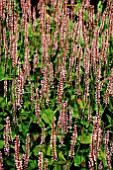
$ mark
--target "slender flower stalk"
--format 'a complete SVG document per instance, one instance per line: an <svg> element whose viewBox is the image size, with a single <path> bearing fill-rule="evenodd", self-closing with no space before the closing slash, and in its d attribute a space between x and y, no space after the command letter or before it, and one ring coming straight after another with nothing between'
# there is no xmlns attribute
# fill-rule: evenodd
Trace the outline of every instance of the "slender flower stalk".
<svg viewBox="0 0 113 170"><path fill-rule="evenodd" d="M23 170L22 164L22 160L20 158L19 151L20 143L19 136L17 136L15 142L15 146L14 150L15 148L15 153L14 157L16 165L17 170Z"/></svg>
<svg viewBox="0 0 113 170"><path fill-rule="evenodd" d="M48 170L48 159L45 159L44 170Z"/></svg>
<svg viewBox="0 0 113 170"><path fill-rule="evenodd" d="M62 98L63 90L63 72L61 70L59 81L57 92L58 98L57 103L60 104Z"/></svg>
<svg viewBox="0 0 113 170"><path fill-rule="evenodd" d="M35 112L37 119L38 123L40 123L40 107L38 102L39 100L39 96L38 91L39 91L37 87L36 92L36 99Z"/></svg>
<svg viewBox="0 0 113 170"><path fill-rule="evenodd" d="M25 170L26 169L28 168L29 153L30 148L29 150L30 145L29 147L30 143L30 134L28 132L26 139L26 152L23 156L24 161L24 165L23 165Z"/></svg>
<svg viewBox="0 0 113 170"><path fill-rule="evenodd" d="M42 128L41 140L40 145L43 145L45 141L45 131L46 129L44 125Z"/></svg>
<svg viewBox="0 0 113 170"><path fill-rule="evenodd" d="M10 122L10 120L9 115L6 119L6 125L4 125L4 142L5 146L4 149L5 155L9 156L9 149L10 151L9 145L9 141L13 142L11 131Z"/></svg>
<svg viewBox="0 0 113 170"><path fill-rule="evenodd" d="M31 109L33 107L34 97L34 83L31 83Z"/></svg>
<svg viewBox="0 0 113 170"><path fill-rule="evenodd" d="M69 157L72 158L74 157L75 151L74 152L76 142L77 134L77 127L78 126L74 125L74 131L72 136L71 145L70 152L69 153Z"/></svg>
<svg viewBox="0 0 113 170"><path fill-rule="evenodd" d="M0 170L3 170L3 163L2 152L0 150Z"/></svg>
<svg viewBox="0 0 113 170"><path fill-rule="evenodd" d="M38 156L39 156L38 160L38 164L39 170L43 170L43 152L41 151L39 151Z"/></svg>
<svg viewBox="0 0 113 170"><path fill-rule="evenodd" d="M4 80L4 97L8 96L7 95L7 80Z"/></svg>
<svg viewBox="0 0 113 170"><path fill-rule="evenodd" d="M105 149L106 161L108 168L108 170L112 169L111 168L111 164L110 159L111 161L110 151L108 146L109 138L109 131L107 131L105 135Z"/></svg>
<svg viewBox="0 0 113 170"><path fill-rule="evenodd" d="M52 154L53 160L56 162L58 158L57 158L56 145L56 139L55 126L56 128L55 121L56 119L55 116L52 124L52 131L50 145L51 143Z"/></svg>

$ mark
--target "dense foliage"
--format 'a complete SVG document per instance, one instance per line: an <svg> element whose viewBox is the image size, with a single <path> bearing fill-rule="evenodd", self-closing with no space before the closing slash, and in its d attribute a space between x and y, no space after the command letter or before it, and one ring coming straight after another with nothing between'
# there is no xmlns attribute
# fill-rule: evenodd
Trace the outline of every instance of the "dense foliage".
<svg viewBox="0 0 113 170"><path fill-rule="evenodd" d="M80 170L98 170L108 170L112 169L113 163L113 120L112 116L113 110L113 4L112 0L108 0L106 4L106 8L103 8L104 0L99 2L95 11L94 6L90 5L90 0L79 1L75 4L74 0L70 0L70 4L67 0L39 0L38 4L32 6L30 0L25 1L21 0L19 4L17 0L1 0L0 3L0 170L15 169L20 170L24 169L33 170L37 169L42 170L68 170L73 169Z"/></svg>

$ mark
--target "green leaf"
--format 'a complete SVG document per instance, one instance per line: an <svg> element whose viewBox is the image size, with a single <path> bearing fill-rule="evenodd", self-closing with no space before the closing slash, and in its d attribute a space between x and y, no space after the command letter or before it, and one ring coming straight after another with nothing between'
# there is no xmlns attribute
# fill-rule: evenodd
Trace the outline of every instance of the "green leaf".
<svg viewBox="0 0 113 170"><path fill-rule="evenodd" d="M99 158L100 160L105 159L105 152L102 150L100 150L99 154Z"/></svg>
<svg viewBox="0 0 113 170"><path fill-rule="evenodd" d="M61 170L61 165L57 165L52 169L55 170Z"/></svg>
<svg viewBox="0 0 113 170"><path fill-rule="evenodd" d="M84 161L84 157L82 156L76 155L74 158L74 166L78 166L78 168L83 161Z"/></svg>
<svg viewBox="0 0 113 170"><path fill-rule="evenodd" d="M100 113L103 114L104 112L104 110L101 104L100 107Z"/></svg>
<svg viewBox="0 0 113 170"><path fill-rule="evenodd" d="M59 152L59 159L62 160L66 161L66 160L62 152Z"/></svg>
<svg viewBox="0 0 113 170"><path fill-rule="evenodd" d="M99 153L98 159L101 160L102 160L104 166L106 166L106 159L105 152L101 149Z"/></svg>
<svg viewBox="0 0 113 170"><path fill-rule="evenodd" d="M80 138L80 143L85 144L90 144L91 140L91 133L89 134L83 134Z"/></svg>
<svg viewBox="0 0 113 170"><path fill-rule="evenodd" d="M33 154L37 157L39 148L38 144L33 150Z"/></svg>
<svg viewBox="0 0 113 170"><path fill-rule="evenodd" d="M46 155L47 154L49 156L51 156L51 148L49 144L48 146Z"/></svg>
<svg viewBox="0 0 113 170"><path fill-rule="evenodd" d="M71 95L71 99L72 101L75 100L75 95Z"/></svg>
<svg viewBox="0 0 113 170"><path fill-rule="evenodd" d="M88 11L86 9L84 12L84 21L87 21L88 19Z"/></svg>
<svg viewBox="0 0 113 170"><path fill-rule="evenodd" d="M108 119L110 125L111 123L112 125L112 120L110 116L107 114L106 115Z"/></svg>
<svg viewBox="0 0 113 170"><path fill-rule="evenodd" d="M77 15L78 15L79 8L80 8L82 4L83 3L79 2L75 5L74 10L74 14Z"/></svg>
<svg viewBox="0 0 113 170"><path fill-rule="evenodd" d="M0 126L0 132L4 127L1 123Z"/></svg>
<svg viewBox="0 0 113 170"><path fill-rule="evenodd" d="M30 111L24 111L22 108L20 115L20 116L22 120L26 120L28 118Z"/></svg>
<svg viewBox="0 0 113 170"><path fill-rule="evenodd" d="M92 126L91 123L88 129L89 132L92 132L93 128L93 124Z"/></svg>
<svg viewBox="0 0 113 170"><path fill-rule="evenodd" d="M0 76L0 81L7 80L12 80L14 78L9 77L5 77L1 78Z"/></svg>
<svg viewBox="0 0 113 170"><path fill-rule="evenodd" d="M98 5L99 11L99 13L102 13L102 7L103 9L102 3L103 2L99 1Z"/></svg>
<svg viewBox="0 0 113 170"><path fill-rule="evenodd" d="M35 160L29 160L29 163L30 167L28 168L29 170L34 169L36 169L37 165L37 161Z"/></svg>
<svg viewBox="0 0 113 170"><path fill-rule="evenodd" d="M22 124L18 124L19 130L21 133L22 131Z"/></svg>
<svg viewBox="0 0 113 170"><path fill-rule="evenodd" d="M26 148L25 150L25 145L22 145L22 148L25 153Z"/></svg>
<svg viewBox="0 0 113 170"><path fill-rule="evenodd" d="M4 99L3 97L0 97L0 103L2 103Z"/></svg>
<svg viewBox="0 0 113 170"><path fill-rule="evenodd" d="M0 140L0 148L1 150L4 146L4 140Z"/></svg>
<svg viewBox="0 0 113 170"><path fill-rule="evenodd" d="M41 117L44 121L46 123L50 125L51 125L53 116L53 114L52 110L48 109L47 110L43 110L42 114L41 112Z"/></svg>
<svg viewBox="0 0 113 170"><path fill-rule="evenodd" d="M7 161L7 165L12 166L14 166L14 163L8 160Z"/></svg>
<svg viewBox="0 0 113 170"><path fill-rule="evenodd" d="M70 27L73 28L74 28L74 24L70 19Z"/></svg>
<svg viewBox="0 0 113 170"><path fill-rule="evenodd" d="M83 103L81 99L77 99L77 102L80 108L83 109L84 107Z"/></svg>

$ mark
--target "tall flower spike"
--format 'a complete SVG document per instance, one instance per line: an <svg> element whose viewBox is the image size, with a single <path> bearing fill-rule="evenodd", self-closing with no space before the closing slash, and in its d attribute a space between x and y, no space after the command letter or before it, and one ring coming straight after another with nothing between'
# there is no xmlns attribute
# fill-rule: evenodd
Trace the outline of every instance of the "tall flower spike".
<svg viewBox="0 0 113 170"><path fill-rule="evenodd" d="M7 80L4 80L4 97L8 96L7 95Z"/></svg>
<svg viewBox="0 0 113 170"><path fill-rule="evenodd" d="M16 165L17 170L22 170L23 169L22 166L22 160L20 160L19 150L20 144L19 136L17 136L16 139L15 143L15 147L14 150L15 148L15 153L14 157Z"/></svg>
<svg viewBox="0 0 113 170"><path fill-rule="evenodd" d="M39 151L38 156L39 156L38 163L39 170L43 170L43 152L41 151Z"/></svg>
<svg viewBox="0 0 113 170"><path fill-rule="evenodd" d="M111 164L110 159L111 161L110 151L108 146L109 136L109 131L107 131L105 135L105 149L106 161L108 168L108 170L112 169L111 168Z"/></svg>
<svg viewBox="0 0 113 170"><path fill-rule="evenodd" d="M74 125L74 131L72 136L71 145L70 152L69 153L69 157L71 158L75 157L74 156L75 151L74 153L75 146L77 135L77 127L78 126Z"/></svg>
<svg viewBox="0 0 113 170"><path fill-rule="evenodd" d="M46 159L45 162L44 166L44 170L48 170L48 159Z"/></svg>
<svg viewBox="0 0 113 170"><path fill-rule="evenodd" d="M0 170L3 170L3 163L2 152L0 150Z"/></svg>
<svg viewBox="0 0 113 170"><path fill-rule="evenodd" d="M37 119L38 123L40 123L40 107L38 101L39 96L38 91L38 87L36 90L36 101L35 108L35 112Z"/></svg>
<svg viewBox="0 0 113 170"><path fill-rule="evenodd" d="M57 157L56 146L56 139L55 126L56 128L55 121L56 119L55 116L52 124L52 128L51 141L51 145L50 143L51 146L53 159L55 161L57 161Z"/></svg>
<svg viewBox="0 0 113 170"><path fill-rule="evenodd" d="M4 146L5 155L9 155L9 141L10 141L14 142L13 141L11 133L10 120L10 119L8 116L6 119L6 125L4 125L4 140L5 148Z"/></svg>
<svg viewBox="0 0 113 170"><path fill-rule="evenodd" d="M24 168L27 169L28 168L28 164L29 154L29 150L30 138L30 134L28 132L26 139L26 152L23 158L24 160Z"/></svg>

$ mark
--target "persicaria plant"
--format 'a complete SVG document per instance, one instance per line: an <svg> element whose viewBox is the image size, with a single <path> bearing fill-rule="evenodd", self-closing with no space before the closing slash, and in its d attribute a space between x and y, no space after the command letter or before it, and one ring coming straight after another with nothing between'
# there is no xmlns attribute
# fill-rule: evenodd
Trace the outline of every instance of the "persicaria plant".
<svg viewBox="0 0 113 170"><path fill-rule="evenodd" d="M39 0L36 5L29 0L23 0L19 1L13 0L1 0L0 3L0 170L14 169L21 170L52 170L89 170L112 170L113 164L113 111L113 0L103 0L98 1L97 7L93 6L89 0L76 1L60 0Z"/></svg>

